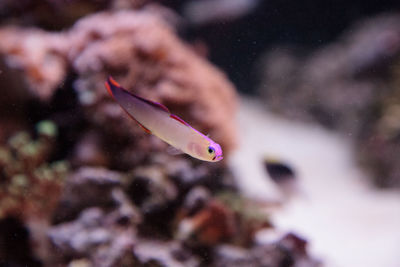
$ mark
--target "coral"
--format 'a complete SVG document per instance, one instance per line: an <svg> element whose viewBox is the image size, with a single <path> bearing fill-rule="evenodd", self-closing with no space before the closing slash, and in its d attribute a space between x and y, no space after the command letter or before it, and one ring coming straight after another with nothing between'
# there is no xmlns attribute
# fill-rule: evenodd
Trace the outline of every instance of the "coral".
<svg viewBox="0 0 400 267"><path fill-rule="evenodd" d="M49 121L42 121L37 125L38 135L38 140L32 140L28 133L22 132L15 134L8 142L6 146L0 147L0 173L2 184L0 188L0 218L10 217L8 216L24 219L31 217L46 217L50 216L60 196L64 179L68 170L68 165L62 161L50 163L46 162L49 157L54 145L57 129L55 125Z"/></svg>
<svg viewBox="0 0 400 267"><path fill-rule="evenodd" d="M45 121L37 125L37 137L34 141L26 131L13 136L6 145L0 145L0 217L8 228L10 216L15 217L27 235L19 244L29 247L30 241L32 250L24 249L26 260L20 261L27 265L36 260L45 266L196 266L217 262L213 256L216 248L223 242L243 246L257 246L255 239L257 230L271 228L268 217L259 216L257 206L240 197L226 161L213 164L198 161L184 155L174 156L168 154L166 144L155 137L144 133L107 94L103 83L110 74L122 85L136 94L163 103L196 128L210 135L221 144L228 158L236 142L234 123L236 107L236 95L234 87L221 72L195 53L190 47L178 39L171 25L178 21L177 17L167 9L153 5L134 11L116 11L123 6L140 5L146 1L125 0L101 1L95 8L92 1L45 1L36 4L28 0L22 4L58 9L37 23L45 27L47 19L62 13L54 28L64 27L86 13L111 6L112 11L99 13L81 18L72 27L61 32L52 32L31 28L5 26L0 28L0 67L7 77L0 77L10 88L5 95L0 97L1 122L6 126L8 132L0 134L0 143L16 128L29 129L30 123L49 117L56 123ZM6 123L7 114L14 114L14 109L23 110L15 116L16 126ZM5 264L19 263L18 256L5 259ZM1 233L0 241L9 240L7 233ZM297 253L296 248L288 247L290 256ZM0 247L0 256L8 252L7 248ZM35 10L30 10L31 18L36 21ZM190 223L191 231L181 232ZM25 110L30 114L29 118L23 118ZM1 4L11 5L9 1Z"/></svg>
<svg viewBox="0 0 400 267"><path fill-rule="evenodd" d="M67 69L67 63L65 57L68 47L65 37L61 34L53 34L37 29L25 29L12 26L0 28L0 37L2 41L0 45L0 53L3 57L7 66L22 72L22 79L26 81L27 85L25 91L32 96L39 97L44 100L49 100L53 93L65 78Z"/></svg>
<svg viewBox="0 0 400 267"><path fill-rule="evenodd" d="M174 113L179 114L196 128L211 135L216 141L222 143L223 148L228 155L235 142L234 117L236 102L236 98L233 87L226 79L222 73L195 54L192 50L177 39L171 29L156 17L144 11L130 12L123 11L112 13L101 13L86 18L78 22L69 32L72 45L69 57L74 69L78 73L79 77L75 84L82 104L87 107L88 116L98 125L107 125L113 135L122 136L121 129L132 129L138 137L146 134L136 131L137 128L116 104L109 98L103 84L108 75L112 75L121 85L137 94L164 104ZM114 120L114 124L104 122ZM91 45L94 40L96 45Z"/></svg>
<svg viewBox="0 0 400 267"><path fill-rule="evenodd" d="M89 135L95 133L97 140L82 137L74 148L76 159L72 160L76 167L86 164L104 164L114 169L127 170L147 160L149 155L157 151L165 151L167 146L156 138L143 132L108 95L104 87L104 82L108 75L113 75L124 87L140 95L163 103L197 129L211 135L213 139L222 145L225 156L229 156L236 142L234 123L236 104L236 95L233 86L220 71L201 58L177 38L172 28L155 13L163 11L159 8L146 8L140 11L120 11L99 13L82 19L66 32L54 33L36 29L27 29L16 27L4 27L0 29L0 53L3 57L6 71L11 73L12 80L25 81L18 89L23 92L15 98L38 98L44 103L49 103L59 87L65 90L73 90L66 81L71 70L74 74L72 83L79 100L79 105L83 107L83 115L90 125Z"/></svg>
<svg viewBox="0 0 400 267"><path fill-rule="evenodd" d="M166 155L164 142L146 134L122 113L121 109L106 93L103 83L107 76L111 74L128 89L151 99L165 103L174 112L179 114L200 130L210 133L216 141L221 141L226 155L234 147L235 133L233 125L236 96L233 87L219 71L197 55L177 38L171 28L154 13L161 12L163 17L173 21L172 16L154 5L140 11L104 12L82 19L69 30L58 34L30 28L6 27L0 28L0 53L9 84L18 89L9 91L8 98L24 107L33 101L37 107L37 112L50 113L63 130L56 142L50 124L39 124L39 141L33 141L24 133L10 140L13 151L7 148L3 154L2 163L13 186L7 186L4 194L5 199L12 199L12 190L26 187L24 177L32 174L46 177L37 184L40 188L41 196L46 198L40 211L44 213L38 222L29 223L29 229L33 234L31 239L41 247L34 251L45 264L87 264L108 266L134 262L144 264L151 255L147 255L145 244L151 240L136 243L136 232L149 237L157 244L155 237L171 238L174 231L174 219L182 198L193 186L202 185L212 192L234 186L227 167L222 164L211 165L194 161L184 157ZM52 147L57 144L57 157L67 157L75 170L67 175L65 170L59 175L67 178L63 187L49 187L50 192L42 192L44 182L52 183L60 165L48 162ZM20 205L31 204L36 207L33 186L19 206L11 206L10 201L2 201L4 216L23 210L24 216L31 214L41 217L38 210L29 211ZM186 252L177 257L173 248L173 255L167 261L185 262L184 257L195 263L199 261ZM21 169L10 169L10 160L22 161L20 154L30 156ZM73 101L75 93L79 101L70 103L67 109L52 106L61 103L65 94ZM58 253L51 253L52 249L46 245L46 232ZM104 166L124 172L111 171L97 166ZM131 254L133 244L137 244L138 250ZM167 248L174 241L159 244ZM43 222L50 219L54 225L50 226Z"/></svg>

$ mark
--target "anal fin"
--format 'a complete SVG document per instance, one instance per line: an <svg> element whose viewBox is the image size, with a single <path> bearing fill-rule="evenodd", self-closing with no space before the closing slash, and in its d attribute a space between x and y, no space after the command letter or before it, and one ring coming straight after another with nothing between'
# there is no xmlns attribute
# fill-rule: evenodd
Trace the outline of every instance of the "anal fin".
<svg viewBox="0 0 400 267"><path fill-rule="evenodd" d="M151 134L153 133L147 128L139 122L128 112L124 109L123 109L128 115L131 119L135 121L146 133Z"/></svg>
<svg viewBox="0 0 400 267"><path fill-rule="evenodd" d="M151 134L153 133L148 129L138 122L136 120L137 123L146 133Z"/></svg>

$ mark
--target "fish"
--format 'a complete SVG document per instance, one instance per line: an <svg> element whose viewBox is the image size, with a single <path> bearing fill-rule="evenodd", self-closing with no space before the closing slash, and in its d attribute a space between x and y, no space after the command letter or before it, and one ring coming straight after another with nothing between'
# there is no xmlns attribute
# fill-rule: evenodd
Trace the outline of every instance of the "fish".
<svg viewBox="0 0 400 267"><path fill-rule="evenodd" d="M186 122L175 114L171 114L167 107L162 104L146 99L130 92L117 83L110 75L105 83L107 91L128 115L146 132L156 136L174 148L197 159L210 162L216 162L223 159L223 153L220 145L208 137L192 127Z"/></svg>

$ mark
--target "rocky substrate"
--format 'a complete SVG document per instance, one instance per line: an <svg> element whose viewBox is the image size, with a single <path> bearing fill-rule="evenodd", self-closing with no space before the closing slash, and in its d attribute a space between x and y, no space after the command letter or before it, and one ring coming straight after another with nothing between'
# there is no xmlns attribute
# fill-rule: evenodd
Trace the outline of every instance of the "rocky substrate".
<svg viewBox="0 0 400 267"><path fill-rule="evenodd" d="M167 153L167 146L157 138L142 131L107 94L103 83L110 74L126 88L144 97L161 102L196 128L211 135L224 149L224 155L227 160L236 144L234 117L237 97L233 86L220 71L198 55L178 38L169 24L155 7L138 10L101 12L81 18L72 27L61 32L50 32L42 29L17 26L1 26L0 33L1 83L7 85L0 97L0 204L0 263L13 266L237 266L319 266L318 262L307 254L307 241L293 234L278 233L265 210L269 203L257 203L242 197L225 162L213 163L200 162L183 155L172 156ZM270 233L271 237L260 241L256 237L261 231Z"/></svg>

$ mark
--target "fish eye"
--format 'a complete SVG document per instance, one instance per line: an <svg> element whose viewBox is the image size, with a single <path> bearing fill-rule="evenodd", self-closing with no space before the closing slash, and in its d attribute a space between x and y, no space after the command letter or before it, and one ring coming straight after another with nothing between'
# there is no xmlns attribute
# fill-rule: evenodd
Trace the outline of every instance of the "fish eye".
<svg viewBox="0 0 400 267"><path fill-rule="evenodd" d="M211 154L215 153L215 149L214 148L210 146L209 148L208 146L208 153Z"/></svg>

